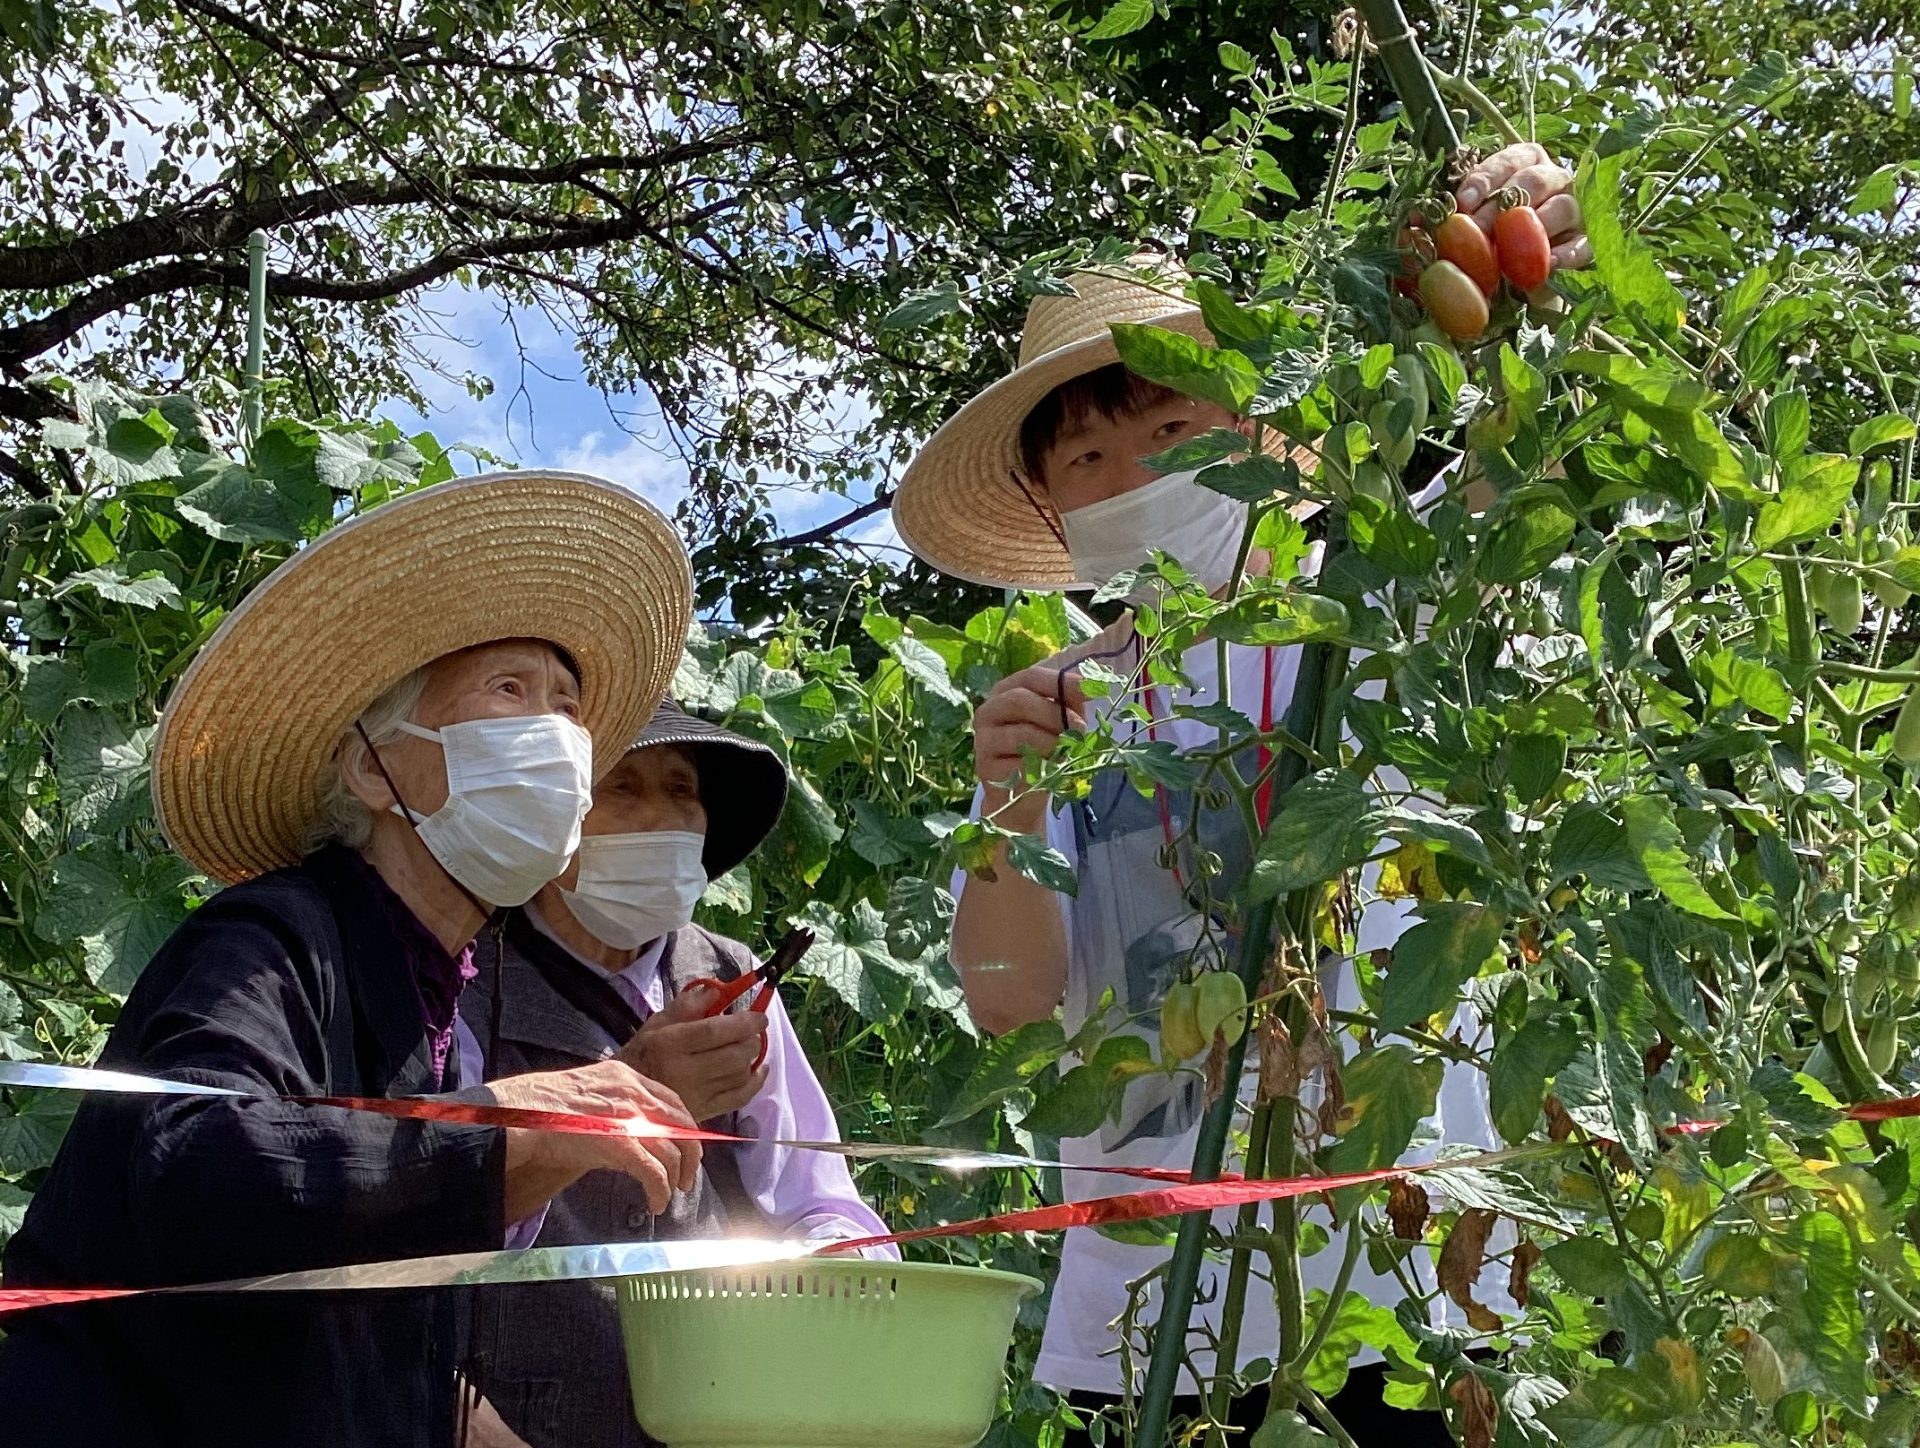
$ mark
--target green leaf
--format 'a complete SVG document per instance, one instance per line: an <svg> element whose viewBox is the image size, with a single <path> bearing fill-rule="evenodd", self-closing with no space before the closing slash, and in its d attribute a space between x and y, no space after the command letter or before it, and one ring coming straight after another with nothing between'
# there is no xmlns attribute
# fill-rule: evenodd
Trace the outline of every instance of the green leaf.
<svg viewBox="0 0 1920 1448"><path fill-rule="evenodd" d="M1302 1377L1307 1385L1325 1398L1337 1394L1348 1380L1350 1363L1363 1349L1369 1348L1408 1363L1417 1360L1417 1346L1401 1325L1391 1308L1375 1305L1359 1292L1346 1292L1335 1309L1330 1307L1325 1290L1316 1288L1308 1292L1308 1323L1319 1324L1324 1313L1333 1310L1333 1322L1323 1332L1321 1349L1306 1366Z"/></svg>
<svg viewBox="0 0 1920 1448"><path fill-rule="evenodd" d="M1878 166L1857 189L1847 208L1847 215L1856 217L1893 207L1897 187L1904 173L1914 166L1913 162L1892 162Z"/></svg>
<svg viewBox="0 0 1920 1448"><path fill-rule="evenodd" d="M1716 711L1736 701L1755 711L1784 722L1791 717L1795 701L1792 691L1782 675L1761 661L1727 651L1696 657L1696 663L1710 686L1709 705Z"/></svg>
<svg viewBox="0 0 1920 1448"><path fill-rule="evenodd" d="M1380 343L1368 349L1359 366L1360 385L1369 391L1377 391L1385 380L1396 353L1392 343Z"/></svg>
<svg viewBox="0 0 1920 1448"><path fill-rule="evenodd" d="M962 309L962 298L958 284L951 280L944 280L931 287L908 295L881 319L879 328L882 333L911 331L928 326L935 321L958 312Z"/></svg>
<svg viewBox="0 0 1920 1448"><path fill-rule="evenodd" d="M330 493L315 482L309 496L297 498L240 465L229 465L176 500L178 511L215 539L245 543L296 542L320 532L331 516Z"/></svg>
<svg viewBox="0 0 1920 1448"><path fill-rule="evenodd" d="M1740 918L1722 906L1705 888L1691 869L1685 841L1674 818L1671 806L1663 797L1641 795L1625 799L1621 805L1630 847L1656 889L1674 905L1704 919L1737 923Z"/></svg>
<svg viewBox="0 0 1920 1448"><path fill-rule="evenodd" d="M1233 604L1212 618L1209 631L1218 640L1255 647L1281 646L1337 637L1346 631L1349 621L1347 610L1338 600L1295 588L1282 590L1251 589L1236 598Z"/></svg>
<svg viewBox="0 0 1920 1448"><path fill-rule="evenodd" d="M1468 380L1466 371L1457 353L1450 348L1424 341L1419 344L1421 355L1432 372L1439 389L1440 400L1449 404L1458 397Z"/></svg>
<svg viewBox="0 0 1920 1448"><path fill-rule="evenodd" d="M1916 425L1911 418L1895 414L1885 414L1853 427L1849 439L1849 452L1856 456L1863 456L1878 448L1916 436Z"/></svg>
<svg viewBox="0 0 1920 1448"><path fill-rule="evenodd" d="M1237 415L1245 415L1260 385L1260 376L1249 359L1237 352L1207 346L1191 336L1148 324L1114 323L1111 328L1122 362L1135 374L1195 398L1214 403Z"/></svg>
<svg viewBox="0 0 1920 1448"><path fill-rule="evenodd" d="M1828 1392L1854 1413L1866 1413L1868 1344L1861 1294L1861 1269L1854 1237L1844 1221L1825 1209L1797 1212L1787 1224L1787 1241L1805 1274L1804 1291L1778 1294L1774 1299L1795 1345L1808 1356Z"/></svg>
<svg viewBox="0 0 1920 1448"><path fill-rule="evenodd" d="M161 606L180 606L181 598L178 589L168 578L157 572L130 578L120 565L107 565L68 575L52 593L57 599L81 589L90 589L105 601L127 604L138 608L151 609Z"/></svg>
<svg viewBox="0 0 1920 1448"><path fill-rule="evenodd" d="M1153 0L1116 0L1097 24L1085 34L1088 40L1110 40L1128 35L1144 27L1154 18Z"/></svg>
<svg viewBox="0 0 1920 1448"><path fill-rule="evenodd" d="M1714 1238L1701 1260L1704 1279L1717 1289L1737 1298L1752 1299L1770 1295L1774 1291L1776 1267L1774 1254L1755 1236L1747 1233L1730 1233Z"/></svg>
<svg viewBox="0 0 1920 1448"><path fill-rule="evenodd" d="M1639 238L1626 231L1621 212L1621 197L1627 193L1624 171L1630 153L1623 151L1602 158L1590 152L1581 162L1575 180L1575 191L1594 256L1595 272L1619 305L1663 336L1674 337L1685 313L1685 299L1661 268L1653 252Z"/></svg>
<svg viewBox="0 0 1920 1448"><path fill-rule="evenodd" d="M119 719L105 710L81 709L67 712L57 725L54 752L68 821L79 829L99 831L118 829L146 818L149 811L149 752L154 729L150 726L129 733Z"/></svg>
<svg viewBox="0 0 1920 1448"><path fill-rule="evenodd" d="M802 774L793 774L791 778L787 801L773 835L758 853L763 856L781 861L808 884L818 879L843 831L830 808L809 779Z"/></svg>
<svg viewBox="0 0 1920 1448"><path fill-rule="evenodd" d="M895 955L904 959L915 959L947 942L955 906L953 898L946 890L921 877L903 876L893 882L889 889L886 911L887 943Z"/></svg>
<svg viewBox="0 0 1920 1448"><path fill-rule="evenodd" d="M1616 1295L1628 1281L1630 1276L1625 1257L1615 1245L1591 1237L1573 1237L1548 1247L1543 1254L1543 1262L1570 1287L1586 1296L1603 1299Z"/></svg>
<svg viewBox="0 0 1920 1448"><path fill-rule="evenodd" d="M1342 1174L1370 1170L1394 1164L1408 1147L1420 1122L1433 1112L1445 1064L1439 1057L1421 1055L1407 1045L1395 1043L1357 1054L1345 1066L1343 1082L1346 1097L1333 1126L1338 1139L1324 1154L1323 1165L1328 1172Z"/></svg>
<svg viewBox="0 0 1920 1448"><path fill-rule="evenodd" d="M1680 1431L1672 1421L1675 1415L1667 1393L1642 1383L1637 1375L1618 1368L1601 1368L1541 1415L1542 1422L1562 1448L1674 1448L1681 1442Z"/></svg>
<svg viewBox="0 0 1920 1448"><path fill-rule="evenodd" d="M1206 468L1197 478L1199 485L1239 501L1251 503L1263 502L1277 493L1291 493L1297 491L1300 475L1299 466L1290 459L1277 459L1265 453L1257 453L1233 463L1220 464Z"/></svg>
<svg viewBox="0 0 1920 1448"><path fill-rule="evenodd" d="M1502 343L1499 360L1501 377L1508 401L1520 421L1530 420L1538 411L1545 398L1545 380L1539 371L1521 357L1510 344Z"/></svg>
<svg viewBox="0 0 1920 1448"><path fill-rule="evenodd" d="M1236 431L1226 428L1214 428L1196 437L1184 439L1171 448L1140 460L1145 467L1157 472L1175 472L1201 467L1247 453L1250 446L1249 438Z"/></svg>
<svg viewBox="0 0 1920 1448"><path fill-rule="evenodd" d="M31 1197L29 1193L18 1187L8 1183L0 1182L0 1246L4 1245L22 1226Z"/></svg>
<svg viewBox="0 0 1920 1448"><path fill-rule="evenodd" d="M1529 1021L1497 1044L1489 1070L1489 1095L1492 1118L1503 1139L1514 1144L1530 1137L1540 1113L1549 1080L1572 1060L1581 1039L1571 1024L1558 1016Z"/></svg>
<svg viewBox="0 0 1920 1448"><path fill-rule="evenodd" d="M898 662L905 673L934 696L949 704L964 706L968 703L966 696L952 684L946 662L937 651L925 642L910 635L904 635L886 644L887 652Z"/></svg>
<svg viewBox="0 0 1920 1448"><path fill-rule="evenodd" d="M1058 851L1052 848L1039 836L1017 833L1006 838L1006 853L1009 864L1023 876L1057 893L1073 897L1077 892L1077 878L1072 864Z"/></svg>
<svg viewBox="0 0 1920 1448"><path fill-rule="evenodd" d="M1349 530L1356 548L1364 558L1397 577L1424 578L1439 558L1439 544L1435 535L1406 509L1358 493L1350 499Z"/></svg>
<svg viewBox="0 0 1920 1448"><path fill-rule="evenodd" d="M1591 804L1580 803L1571 807L1562 819L1554 838L1550 856L1556 882L1583 875L1603 888L1630 891L1649 889L1652 883L1634 851L1625 826Z"/></svg>
<svg viewBox="0 0 1920 1448"><path fill-rule="evenodd" d="M753 889L751 876L744 864L736 866L710 882L700 901L702 908L718 910L733 914L744 914L751 910L753 903Z"/></svg>
<svg viewBox="0 0 1920 1448"><path fill-rule="evenodd" d="M1616 407L1644 421L1667 447L1696 475L1716 488L1742 496L1751 491L1743 466L1724 435L1703 410L1714 397L1698 380L1661 365L1650 366L1627 356L1578 351L1567 358L1567 369L1591 375L1609 384L1608 394Z"/></svg>
<svg viewBox="0 0 1920 1448"><path fill-rule="evenodd" d="M817 937L798 966L799 973L818 977L864 1020L881 1023L898 1015L911 1001L910 977L885 946L885 925L879 912L864 900L842 915L815 901L799 917Z"/></svg>
<svg viewBox="0 0 1920 1448"><path fill-rule="evenodd" d="M1022 1129L1042 1137L1059 1138L1086 1136L1098 1130L1106 1117L1108 1100L1106 1076L1092 1065L1082 1064L1066 1072L1052 1089L1039 1096L1021 1121Z"/></svg>
<svg viewBox="0 0 1920 1448"><path fill-rule="evenodd" d="M172 855L141 859L106 841L92 841L53 860L51 883L33 925L35 932L50 941L83 943L90 977L103 991L124 996L141 970L187 913L187 886L199 878L190 865Z"/></svg>
<svg viewBox="0 0 1920 1448"><path fill-rule="evenodd" d="M54 1090L15 1093L16 1107L12 1112L0 1112L0 1169L16 1174L38 1171L52 1164L80 1101L78 1093Z"/></svg>
<svg viewBox="0 0 1920 1448"><path fill-rule="evenodd" d="M1254 58L1245 48L1231 41L1220 42L1217 51L1218 58L1222 66L1234 74L1244 76L1252 73L1255 67Z"/></svg>
<svg viewBox="0 0 1920 1448"><path fill-rule="evenodd" d="M1058 1060L1068 1046L1060 1023L1050 1019L1030 1022L993 1039L984 1047L972 1072L937 1125L945 1128L970 1118L1026 1087L1031 1078Z"/></svg>
<svg viewBox="0 0 1920 1448"><path fill-rule="evenodd" d="M1841 455L1812 454L1794 458L1787 463L1779 496L1762 507L1755 528L1755 545L1768 549L1825 532L1836 520L1850 498L1860 470L1857 460Z"/></svg>
<svg viewBox="0 0 1920 1448"><path fill-rule="evenodd" d="M1444 902L1425 907L1423 920L1405 932L1393 946L1377 1028L1383 1033L1399 1030L1443 1011L1450 1015L1459 998L1460 988L1501 951L1502 915L1486 906Z"/></svg>
<svg viewBox="0 0 1920 1448"><path fill-rule="evenodd" d="M1551 485L1531 485L1504 497L1479 558L1478 576L1490 583L1513 584L1535 577L1563 554L1578 525L1578 516L1563 490Z"/></svg>
<svg viewBox="0 0 1920 1448"><path fill-rule="evenodd" d="M1328 768L1302 779L1286 794L1259 847L1249 883L1249 895L1256 902L1329 879L1366 858L1379 834L1373 823L1371 798L1359 779L1346 769Z"/></svg>
<svg viewBox="0 0 1920 1448"><path fill-rule="evenodd" d="M1544 799L1559 781L1566 767L1569 741L1566 735L1556 732L1531 732L1509 736L1508 743L1509 765L1507 777L1522 805L1532 805Z"/></svg>

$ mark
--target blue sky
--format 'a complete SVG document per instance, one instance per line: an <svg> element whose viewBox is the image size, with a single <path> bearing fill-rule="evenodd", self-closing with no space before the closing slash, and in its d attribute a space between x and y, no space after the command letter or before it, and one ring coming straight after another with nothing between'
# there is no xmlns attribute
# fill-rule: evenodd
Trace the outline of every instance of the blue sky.
<svg viewBox="0 0 1920 1448"><path fill-rule="evenodd" d="M495 454L509 465L554 467L596 474L631 487L670 513L687 493L687 472L653 398L647 394L607 397L586 381L572 338L538 310L517 308L505 316L497 299L483 293L450 288L427 299L427 307L440 321L439 335L420 338L417 344L444 376L423 369L419 380L429 402L424 414L403 401L390 401L379 410L410 431L426 428L448 446L465 443ZM785 533L804 530L841 515L866 497L815 493L798 485L775 490L773 510ZM881 548L899 544L884 512L852 530L856 541ZM489 376L495 385L490 396L476 401L460 379L465 372ZM849 399L842 422L856 422L863 412L859 399Z"/></svg>

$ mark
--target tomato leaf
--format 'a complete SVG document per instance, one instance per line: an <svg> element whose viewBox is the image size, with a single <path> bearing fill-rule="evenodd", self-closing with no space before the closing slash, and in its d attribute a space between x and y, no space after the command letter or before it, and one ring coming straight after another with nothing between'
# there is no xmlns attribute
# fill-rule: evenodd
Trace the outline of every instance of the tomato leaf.
<svg viewBox="0 0 1920 1448"><path fill-rule="evenodd" d="M1621 212L1621 197L1626 194L1625 168L1630 153L1623 151L1603 158L1590 153L1581 163L1575 178L1575 190L1594 255L1595 272L1622 308L1663 336L1674 337L1685 312L1685 301L1645 243L1626 231Z"/></svg>
<svg viewBox="0 0 1920 1448"><path fill-rule="evenodd" d="M1689 855L1669 803L1662 797L1642 795L1628 798L1620 803L1630 847L1656 889L1677 907L1708 920L1737 922L1739 917L1728 911L1707 891L1691 868Z"/></svg>
<svg viewBox="0 0 1920 1448"><path fill-rule="evenodd" d="M1404 933L1394 945L1378 1022L1381 1033L1399 1030L1457 1005L1460 988L1500 951L1503 920L1499 913L1485 906L1447 902L1426 906L1423 920Z"/></svg>
<svg viewBox="0 0 1920 1448"><path fill-rule="evenodd" d="M1288 791L1259 846L1249 882L1249 894L1255 902L1326 880L1366 858L1379 834L1372 818L1372 799L1359 779L1348 770L1330 767L1301 780Z"/></svg>
<svg viewBox="0 0 1920 1448"><path fill-rule="evenodd" d="M1859 464L1854 458L1835 454L1811 454L1791 459L1786 465L1779 497L1761 507L1754 534L1755 545L1768 549L1825 532L1840 515L1852 493L1859 474Z"/></svg>
<svg viewBox="0 0 1920 1448"><path fill-rule="evenodd" d="M1239 416L1246 413L1260 387L1260 376L1249 359L1239 352L1211 347L1186 334L1149 324L1113 323L1111 330L1122 361L1133 373L1200 400L1212 402Z"/></svg>

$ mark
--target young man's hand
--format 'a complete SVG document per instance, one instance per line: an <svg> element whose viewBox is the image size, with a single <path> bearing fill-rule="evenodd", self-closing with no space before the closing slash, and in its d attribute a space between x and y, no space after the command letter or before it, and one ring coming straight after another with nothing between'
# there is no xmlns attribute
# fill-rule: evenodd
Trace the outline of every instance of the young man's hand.
<svg viewBox="0 0 1920 1448"><path fill-rule="evenodd" d="M756 1097L767 1080L767 1067L753 1067L769 1027L765 1013L743 1009L708 1018L702 1013L711 1000L706 992L689 990L676 995L663 1009L649 1017L618 1057L644 1076L660 1082L675 1092L695 1119L703 1122L743 1107Z"/></svg>
<svg viewBox="0 0 1920 1448"><path fill-rule="evenodd" d="M1573 173L1551 160L1546 151L1536 143L1512 144L1486 158L1463 178L1454 197L1459 210L1470 215L1483 230L1491 233L1499 208L1493 198L1507 186L1526 192L1552 243L1553 269L1580 269L1591 265L1592 254L1577 201L1572 191Z"/></svg>
<svg viewBox="0 0 1920 1448"><path fill-rule="evenodd" d="M1040 792L1009 793L1022 777L1024 747L1046 756L1054 750L1065 726L1075 729L1083 728L1084 696L1076 673L1049 662L1036 665L1000 680L975 712L974 721L976 776L984 787L983 814L1004 827L1024 833L1038 832L1043 822L1047 796Z"/></svg>

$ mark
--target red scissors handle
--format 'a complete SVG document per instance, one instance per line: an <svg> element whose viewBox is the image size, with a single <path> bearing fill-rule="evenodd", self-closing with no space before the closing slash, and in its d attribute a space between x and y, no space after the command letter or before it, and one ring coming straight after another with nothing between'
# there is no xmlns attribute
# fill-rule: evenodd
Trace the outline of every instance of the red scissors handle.
<svg viewBox="0 0 1920 1448"><path fill-rule="evenodd" d="M723 981L713 977L701 977L689 982L684 990L706 989L713 998L703 1013L706 1018L717 1016L728 1010L742 997L760 986L748 1009L764 1014L773 1001L779 980L799 962L814 941L814 934L804 927L796 927L787 934L766 963L730 981ZM760 1048L750 1069L758 1070L767 1056L767 1042L764 1034Z"/></svg>

